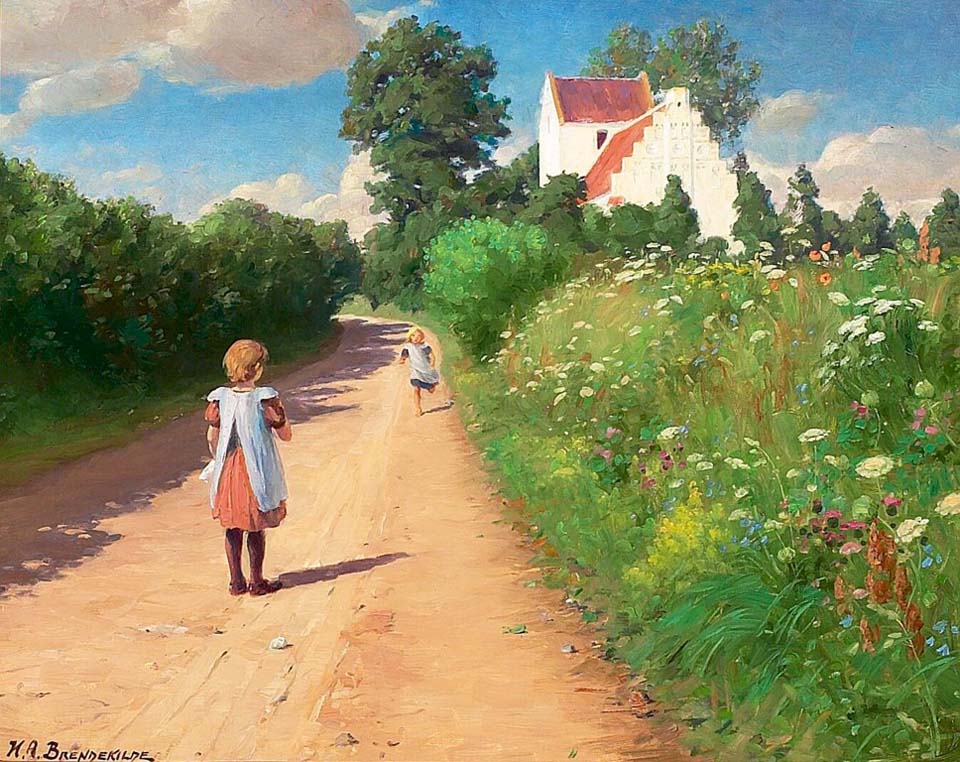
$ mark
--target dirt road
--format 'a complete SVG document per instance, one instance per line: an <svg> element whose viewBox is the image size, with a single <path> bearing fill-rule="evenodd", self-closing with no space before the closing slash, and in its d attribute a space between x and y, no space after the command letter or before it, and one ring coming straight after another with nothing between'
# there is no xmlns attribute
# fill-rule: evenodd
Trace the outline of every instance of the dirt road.
<svg viewBox="0 0 960 762"><path fill-rule="evenodd" d="M592 655L591 633L562 602L560 593L525 584L536 577L519 537L500 521L500 507L443 391L425 399L426 416L415 419L405 369L393 363L405 327L398 324L347 318L340 346L333 355L282 380L265 379L281 389L294 425L294 441L282 447L291 491L287 521L268 533L267 572L286 584L275 596L230 598L219 525L210 518L205 485L196 478L203 461L203 424L197 415L154 431L135 444L76 462L0 499L0 690L0 760L12 739L39 739L39 754L54 740L60 749L141 750L160 760L566 760L671 760L688 758L662 729L633 716L619 697L616 669ZM525 623L527 634L504 634L502 628ZM279 635L290 643L280 651L267 647ZM578 653L563 653L565 643L575 644Z"/></svg>

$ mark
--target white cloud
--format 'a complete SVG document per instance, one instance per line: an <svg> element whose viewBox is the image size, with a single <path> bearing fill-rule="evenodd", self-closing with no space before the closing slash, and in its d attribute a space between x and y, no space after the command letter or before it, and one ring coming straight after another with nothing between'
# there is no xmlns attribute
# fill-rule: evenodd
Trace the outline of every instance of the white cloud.
<svg viewBox="0 0 960 762"><path fill-rule="evenodd" d="M29 84L19 102L17 111L3 116L0 132L7 139L18 136L40 117L97 109L125 101L139 86L141 77L139 69L125 60L112 63L85 67L39 79Z"/></svg>
<svg viewBox="0 0 960 762"><path fill-rule="evenodd" d="M27 109L22 102L20 112L0 118L5 138L20 134L41 114L64 114L117 103L130 97L139 83L139 67L155 67L171 81L205 85L220 90L262 86L277 87L310 81L326 71L346 67L359 49L365 30L343 0L66 0L6 0L0 20L3 72L37 79L29 88L39 87L46 103L56 98L56 106ZM108 77L102 98L90 105L91 76ZM122 75L122 83L110 78Z"/></svg>
<svg viewBox="0 0 960 762"><path fill-rule="evenodd" d="M370 210L372 199L365 189L365 183L377 180L377 175L370 164L368 153L351 154L341 178L337 194L325 194L305 203L300 210L300 215L322 221L341 219L346 221L353 237L359 240L373 226L387 218L384 214L374 215Z"/></svg>
<svg viewBox="0 0 960 762"><path fill-rule="evenodd" d="M955 137L957 129L934 131L920 127L884 126L870 132L845 134L831 140L816 161L807 163L821 191L821 204L846 216L854 211L865 189L872 185L881 196L891 217L905 210L916 220L925 216L936 202L945 187L960 188L960 145ZM759 155L753 154L749 157L751 166L772 191L775 200L782 204L786 197L787 180L795 170L794 166L779 165L767 162Z"/></svg>
<svg viewBox="0 0 960 762"><path fill-rule="evenodd" d="M789 90L777 97L764 99L751 123L751 129L758 135L765 135L785 133L797 134L816 118L824 104L829 101L830 96L818 91Z"/></svg>
<svg viewBox="0 0 960 762"><path fill-rule="evenodd" d="M504 166L510 163L528 149L535 141L533 134L528 128L521 128L514 131L505 140L501 141L492 154L492 159L499 165Z"/></svg>
<svg viewBox="0 0 960 762"><path fill-rule="evenodd" d="M364 27L363 36L365 40L371 39L381 36L389 27L402 18L417 14L420 9L435 7L435 0L421 0L413 5L402 6L380 12L369 10L365 12L356 14L357 21Z"/></svg>
<svg viewBox="0 0 960 762"><path fill-rule="evenodd" d="M359 239L375 224L385 219L385 215L375 215L370 212L371 199L364 187L365 183L376 178L367 154L351 155L341 177L338 192L318 195L314 185L300 174L288 173L271 180L254 181L238 185L225 195L218 197L202 206L199 213L205 214L211 211L217 203L228 198L244 198L264 204L271 210L316 220L321 222L342 219L347 222L351 235Z"/></svg>
<svg viewBox="0 0 960 762"><path fill-rule="evenodd" d="M155 182L163 177L163 171L155 165L142 163L135 166L118 170L109 170L102 173L100 179L103 183L117 187L123 188L131 185L138 186Z"/></svg>

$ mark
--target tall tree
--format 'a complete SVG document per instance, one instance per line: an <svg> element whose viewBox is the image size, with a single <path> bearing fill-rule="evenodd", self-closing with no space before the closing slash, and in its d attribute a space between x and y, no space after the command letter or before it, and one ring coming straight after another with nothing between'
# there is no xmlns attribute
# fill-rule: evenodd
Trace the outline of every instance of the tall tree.
<svg viewBox="0 0 960 762"><path fill-rule="evenodd" d="M702 19L691 25L676 27L652 46L649 33L629 24L618 26L608 36L606 46L593 51L583 72L584 76L617 77L636 77L642 71L647 71L653 90L664 90L678 85L689 88L692 101L717 139L728 144L737 142L743 128L760 105L755 90L762 71L756 60L744 61L740 59L740 43L730 38L724 25Z"/></svg>
<svg viewBox="0 0 960 762"><path fill-rule="evenodd" d="M465 187L469 174L491 166L490 151L509 131L505 124L508 99L498 99L488 90L498 68L487 46L464 46L459 32L434 22L421 26L416 16L399 20L378 39L367 43L347 72L348 107L343 112L340 136L355 143L355 150L370 149L372 166L386 177L367 186L374 199L374 211L386 210L397 223L412 213L431 206L438 198L442 189Z"/></svg>
<svg viewBox="0 0 960 762"><path fill-rule="evenodd" d="M931 249L940 248L942 257L955 256L960 256L960 197L953 189L947 188L942 192L942 199L933 209L928 219L930 242Z"/></svg>
<svg viewBox="0 0 960 762"><path fill-rule="evenodd" d="M700 233L698 217L692 206L690 197L682 187L681 179L675 175L668 175L664 196L660 203L647 206L653 216L653 240L668 245L676 252L686 252L694 246Z"/></svg>
<svg viewBox="0 0 960 762"><path fill-rule="evenodd" d="M893 224L892 231L892 237L895 246L908 251L916 251L918 243L918 231L910 217L905 211L901 211Z"/></svg>
<svg viewBox="0 0 960 762"><path fill-rule="evenodd" d="M738 216L732 230L734 236L742 242L747 253L753 253L760 249L760 242L767 242L779 251L782 244L779 218L772 202L771 193L760 180L756 172L750 171L745 158L739 158L734 164L740 169L737 173L738 183L738 194L734 203Z"/></svg>
<svg viewBox="0 0 960 762"><path fill-rule="evenodd" d="M789 253L795 255L802 254L805 248L818 247L825 239L823 220L823 211L818 201L820 191L810 171L805 164L801 164L788 182L789 190L786 204L781 215L783 239Z"/></svg>
<svg viewBox="0 0 960 762"><path fill-rule="evenodd" d="M893 247L893 240L890 229L890 219L885 209L881 198L871 186L864 193L860 203L851 220L846 224L841 243L845 249L852 250L855 246L861 254L877 254L881 249Z"/></svg>

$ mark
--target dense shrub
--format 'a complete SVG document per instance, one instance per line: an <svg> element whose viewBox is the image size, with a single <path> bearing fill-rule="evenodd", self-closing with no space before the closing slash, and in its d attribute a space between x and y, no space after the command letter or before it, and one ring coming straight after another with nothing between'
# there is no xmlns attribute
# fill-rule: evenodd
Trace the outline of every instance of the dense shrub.
<svg viewBox="0 0 960 762"><path fill-rule="evenodd" d="M518 223L508 225L493 219L471 219L450 228L431 245L426 257L428 271L425 277L425 291L428 303L451 327L475 357L497 349L502 331L537 301L545 288L554 283L566 272L568 260L563 248L549 243L546 235L540 227Z"/></svg>
<svg viewBox="0 0 960 762"><path fill-rule="evenodd" d="M71 182L41 172L31 163L0 157L0 347L12 361L88 373L103 379L148 379L162 370L185 370L210 352L218 353L240 334L307 333L322 327L359 280L359 253L342 222L321 225L268 211L265 207L238 199L220 204L214 211L188 227L132 199L93 201L79 195Z"/></svg>

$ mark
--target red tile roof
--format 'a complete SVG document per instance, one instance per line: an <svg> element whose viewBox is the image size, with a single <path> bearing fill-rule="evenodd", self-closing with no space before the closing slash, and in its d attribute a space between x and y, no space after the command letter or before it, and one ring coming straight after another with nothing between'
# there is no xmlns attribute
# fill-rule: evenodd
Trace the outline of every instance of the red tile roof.
<svg viewBox="0 0 960 762"><path fill-rule="evenodd" d="M638 142L642 141L645 129L653 123L653 115L649 114L634 124L618 133L611 139L593 166L586 175L586 199L590 200L610 192L612 174L621 171L624 159L632 154L635 146Z"/></svg>
<svg viewBox="0 0 960 762"><path fill-rule="evenodd" d="M561 123L570 122L604 123L626 121L639 117L653 107L654 102L646 72L634 79L600 78L559 78L550 74L551 86Z"/></svg>

